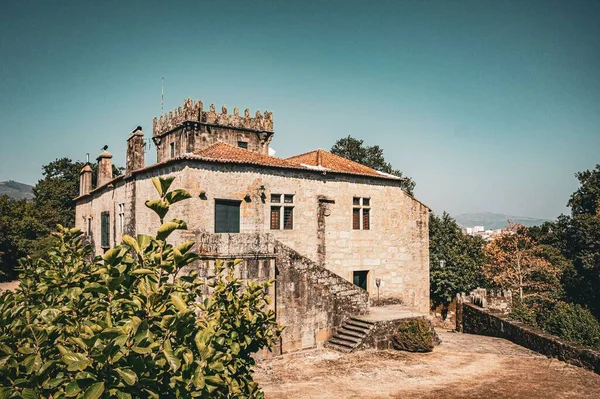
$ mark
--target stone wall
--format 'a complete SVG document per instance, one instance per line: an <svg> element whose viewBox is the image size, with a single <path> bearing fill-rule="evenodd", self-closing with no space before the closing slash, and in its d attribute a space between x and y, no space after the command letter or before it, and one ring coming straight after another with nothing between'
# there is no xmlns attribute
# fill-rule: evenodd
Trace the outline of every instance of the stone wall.
<svg viewBox="0 0 600 399"><path fill-rule="evenodd" d="M400 319L396 319L380 321L376 321L370 331L368 336L363 340L357 349L375 349L379 350L394 349L392 345L392 339L398 330L400 326L413 320L420 319L427 320L426 316L418 316L416 317L409 317Z"/></svg>
<svg viewBox="0 0 600 399"><path fill-rule="evenodd" d="M586 368L600 374L600 352L568 342L522 323L509 319L506 314L491 311L463 300L459 300L457 304L457 314L460 313L461 317L457 319L457 330L466 333L491 336L507 339L515 343L550 357L556 358L574 365Z"/></svg>
<svg viewBox="0 0 600 399"><path fill-rule="evenodd" d="M275 246L276 256L276 309L278 322L285 327L282 339L282 351L287 352L321 346L327 339L331 337L335 328L340 326L344 320L352 315L367 314L369 306L369 296L367 292L321 266L278 241Z"/></svg>

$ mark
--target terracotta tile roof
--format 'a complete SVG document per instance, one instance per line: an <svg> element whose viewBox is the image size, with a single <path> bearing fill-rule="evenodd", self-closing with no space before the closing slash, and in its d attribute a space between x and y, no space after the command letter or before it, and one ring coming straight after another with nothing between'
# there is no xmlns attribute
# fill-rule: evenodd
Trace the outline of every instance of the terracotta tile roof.
<svg viewBox="0 0 600 399"><path fill-rule="evenodd" d="M320 149L288 158L285 160L297 163L310 168L311 167L315 169L329 170L337 172L366 175L388 178L402 179L382 172L345 158Z"/></svg>
<svg viewBox="0 0 600 399"><path fill-rule="evenodd" d="M299 164L283 159L258 153L229 145L225 143L219 142L201 150L194 151L193 154L196 158L200 158L204 160L248 164L294 168L302 168Z"/></svg>

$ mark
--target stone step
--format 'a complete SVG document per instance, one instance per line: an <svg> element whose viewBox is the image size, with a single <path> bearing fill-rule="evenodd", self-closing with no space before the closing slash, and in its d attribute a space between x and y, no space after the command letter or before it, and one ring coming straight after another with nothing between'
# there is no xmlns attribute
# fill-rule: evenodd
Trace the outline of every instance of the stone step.
<svg viewBox="0 0 600 399"><path fill-rule="evenodd" d="M363 338L367 336L367 333L363 330L357 330L349 329L343 326L337 330L336 333L353 336L359 338Z"/></svg>
<svg viewBox="0 0 600 399"><path fill-rule="evenodd" d="M373 324L368 323L358 320L351 319L344 322L343 326L346 327L350 326L363 329L363 330L368 331L372 328Z"/></svg>
<svg viewBox="0 0 600 399"><path fill-rule="evenodd" d="M324 345L324 347L328 348L341 352L346 353L350 353L354 349L343 346L327 341Z"/></svg>
<svg viewBox="0 0 600 399"><path fill-rule="evenodd" d="M367 320L365 320L359 317L356 316L352 316L348 319L355 321L371 326L374 326L375 324L374 322Z"/></svg>
<svg viewBox="0 0 600 399"><path fill-rule="evenodd" d="M332 338L344 340L353 342L357 344L358 344L361 342L362 342L363 337L358 337L350 335L347 335L343 333L337 332L338 333L334 334Z"/></svg>
<svg viewBox="0 0 600 399"><path fill-rule="evenodd" d="M364 327L352 325L347 323L344 323L342 326L343 329L350 330L360 334L368 335L369 329L364 328Z"/></svg>
<svg viewBox="0 0 600 399"><path fill-rule="evenodd" d="M326 342L335 344L346 347L350 349L354 349L358 344L356 342L345 340L347 339L341 339L334 337L332 337Z"/></svg>

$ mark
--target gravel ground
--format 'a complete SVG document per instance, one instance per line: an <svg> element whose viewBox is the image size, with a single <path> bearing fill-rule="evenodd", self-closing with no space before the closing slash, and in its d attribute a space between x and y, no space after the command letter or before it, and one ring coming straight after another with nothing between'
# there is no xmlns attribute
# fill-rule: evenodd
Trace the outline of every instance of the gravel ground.
<svg viewBox="0 0 600 399"><path fill-rule="evenodd" d="M600 375L556 360L547 358L503 339L450 332L438 329L442 344L431 353L421 354L392 351L364 351L348 354L344 354L325 349L300 352L261 361L256 368L255 378L262 386L267 398L470 398L491 397L508 398L600 398Z"/></svg>

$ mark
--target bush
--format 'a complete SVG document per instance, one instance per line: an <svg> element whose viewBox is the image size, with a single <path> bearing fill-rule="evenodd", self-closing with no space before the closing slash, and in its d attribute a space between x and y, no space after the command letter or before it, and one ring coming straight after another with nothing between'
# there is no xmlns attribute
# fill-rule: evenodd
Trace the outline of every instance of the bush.
<svg viewBox="0 0 600 399"><path fill-rule="evenodd" d="M598 349L600 349L600 323L587 308L577 304L563 302L559 302L552 307L547 308L538 314L537 323L544 331L557 336L568 341Z"/></svg>
<svg viewBox="0 0 600 399"><path fill-rule="evenodd" d="M440 341L431 323L423 318L415 318L407 321L401 324L396 333L392 338L392 345L394 349L412 352L431 352L436 344L437 346Z"/></svg>
<svg viewBox="0 0 600 399"><path fill-rule="evenodd" d="M30 398L48 397L105 398L213 397L218 398L263 397L262 392L252 378L253 353L272 346L280 333L273 310L266 310L268 288L272 283L243 282L234 277L235 262L216 262L215 274L205 281L195 272L180 277L181 269L198 258L191 250L194 242L186 242L176 247L165 242L172 232L187 227L181 220L164 221L170 205L191 196L183 190L167 191L174 178L153 180L161 199L146 202L147 206L159 215L161 225L155 237L139 234L136 239L125 235L121 245L107 251L103 257L92 258L90 246L84 244L80 230L59 227L53 246L44 259L26 259L21 262L20 286L16 292L5 292L0 297L0 399L17 397Z"/></svg>
<svg viewBox="0 0 600 399"><path fill-rule="evenodd" d="M517 297L513 301L509 317L514 320L522 322L533 327L537 327L536 314L530 306L521 301Z"/></svg>

